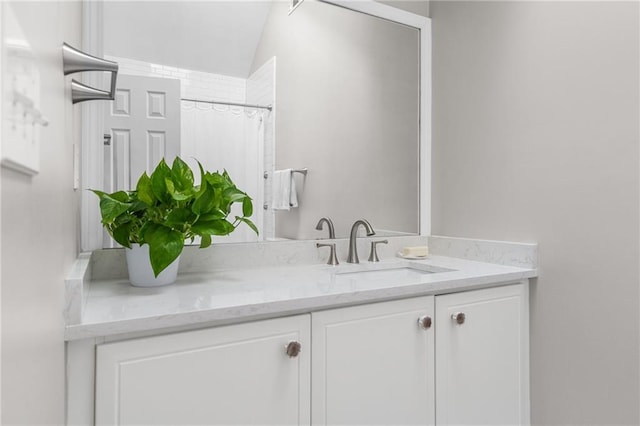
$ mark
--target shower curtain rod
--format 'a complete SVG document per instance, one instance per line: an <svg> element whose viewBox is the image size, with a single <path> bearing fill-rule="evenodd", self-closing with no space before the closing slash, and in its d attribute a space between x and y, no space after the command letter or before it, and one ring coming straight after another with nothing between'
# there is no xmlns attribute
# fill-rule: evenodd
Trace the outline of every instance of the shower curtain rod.
<svg viewBox="0 0 640 426"><path fill-rule="evenodd" d="M201 100L185 98L181 98L182 101L188 101L202 103L216 104L225 105L254 108L272 110L272 105L263 106L263 105L246 104L229 102L217 101L213 101Z"/></svg>

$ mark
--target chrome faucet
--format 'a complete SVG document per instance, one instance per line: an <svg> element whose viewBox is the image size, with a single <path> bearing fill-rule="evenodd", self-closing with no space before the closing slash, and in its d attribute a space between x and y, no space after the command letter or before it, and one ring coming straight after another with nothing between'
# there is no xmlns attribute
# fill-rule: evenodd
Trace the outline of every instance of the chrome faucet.
<svg viewBox="0 0 640 426"><path fill-rule="evenodd" d="M326 217L322 217L317 224L315 229L318 230L322 230L323 228L323 223L326 223L328 226L329 234L329 238L331 239L335 239L335 232L333 223L331 219Z"/></svg>
<svg viewBox="0 0 640 426"><path fill-rule="evenodd" d="M357 244L356 242L358 229L360 225L364 226L366 230L366 235L369 236L376 235L372 227L368 221L364 219L360 219L355 222L352 227L350 232L349 249L347 261L349 263L359 263L359 260L357 250Z"/></svg>

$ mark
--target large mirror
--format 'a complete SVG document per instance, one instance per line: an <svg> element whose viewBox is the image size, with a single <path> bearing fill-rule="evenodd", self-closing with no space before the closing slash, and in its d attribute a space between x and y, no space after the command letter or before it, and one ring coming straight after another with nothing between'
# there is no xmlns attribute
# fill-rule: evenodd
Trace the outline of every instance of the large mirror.
<svg viewBox="0 0 640 426"><path fill-rule="evenodd" d="M207 169L227 169L237 185L251 195L255 204L254 220L260 229L260 236L240 231L217 242L323 238L329 233L315 229L320 217L332 218L338 238L347 236L352 222L366 217L379 235L420 234L421 202L421 177L425 186L424 156L425 114L421 89L423 41L420 29L328 2L313 0L301 1L292 12L289 1L230 1L105 1L101 6L103 56L119 62L118 94L104 115L104 185L106 190L127 189L143 169L149 169L160 157L178 155L185 159L197 158ZM138 89L147 94L139 99L148 107L137 121L122 121L123 112L134 111L133 100ZM285 196L290 180L295 188L295 197Z"/></svg>

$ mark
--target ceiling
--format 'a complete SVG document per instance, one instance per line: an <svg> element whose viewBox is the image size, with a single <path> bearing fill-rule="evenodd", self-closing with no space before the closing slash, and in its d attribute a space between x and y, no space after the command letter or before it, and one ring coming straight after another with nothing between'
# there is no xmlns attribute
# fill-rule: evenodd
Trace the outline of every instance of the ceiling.
<svg viewBox="0 0 640 426"><path fill-rule="evenodd" d="M255 52L259 42L271 5L271 1L233 1L105 1L104 6L104 54L109 55L136 59L154 63L207 72L245 78L249 75Z"/></svg>

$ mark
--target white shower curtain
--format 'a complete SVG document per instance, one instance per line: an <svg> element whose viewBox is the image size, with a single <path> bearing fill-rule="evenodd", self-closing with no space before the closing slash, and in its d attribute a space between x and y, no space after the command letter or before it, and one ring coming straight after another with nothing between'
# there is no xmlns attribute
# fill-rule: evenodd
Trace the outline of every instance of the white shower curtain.
<svg viewBox="0 0 640 426"><path fill-rule="evenodd" d="M254 213L251 219L262 231L263 177L263 156L264 128L262 112L243 108L182 101L181 147L181 156L195 171L199 170L195 158L209 171L219 170L221 172L226 169L236 185L253 199ZM245 242L262 240L247 226L242 224L230 236L213 238L213 242ZM241 205L229 215L231 221L236 214L242 216ZM196 182L199 183L200 176L196 173Z"/></svg>

